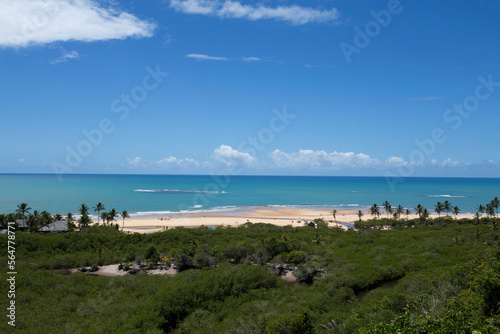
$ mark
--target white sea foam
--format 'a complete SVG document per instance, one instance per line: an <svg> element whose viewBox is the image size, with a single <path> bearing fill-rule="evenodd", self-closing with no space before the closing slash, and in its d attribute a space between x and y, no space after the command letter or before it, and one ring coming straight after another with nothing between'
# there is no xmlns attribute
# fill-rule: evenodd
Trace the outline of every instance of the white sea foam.
<svg viewBox="0 0 500 334"><path fill-rule="evenodd" d="M458 195L451 195L446 194L442 195L427 195L427 197L436 198L468 198L468 196Z"/></svg>
<svg viewBox="0 0 500 334"><path fill-rule="evenodd" d="M231 206L222 206L197 210L203 207L203 205L195 205L191 206L189 210L169 211L143 211L137 212L130 214L133 218L152 217L156 217L175 216L180 214L191 213L202 213L207 212L207 213L211 212L232 211L244 208L245 207Z"/></svg>
<svg viewBox="0 0 500 334"><path fill-rule="evenodd" d="M136 189L135 192L149 193L168 194L224 194L227 192L223 191L208 191L188 190L168 189Z"/></svg>
<svg viewBox="0 0 500 334"><path fill-rule="evenodd" d="M170 215L175 213L179 213L180 212L168 211L145 211L143 212L137 212L130 214L133 217L137 217L135 218L146 216L159 216Z"/></svg>

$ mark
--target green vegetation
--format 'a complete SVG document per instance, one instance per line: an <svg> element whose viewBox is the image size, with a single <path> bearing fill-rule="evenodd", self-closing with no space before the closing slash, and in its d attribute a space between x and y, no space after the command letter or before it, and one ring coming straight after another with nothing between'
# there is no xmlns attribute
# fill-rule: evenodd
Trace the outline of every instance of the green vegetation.
<svg viewBox="0 0 500 334"><path fill-rule="evenodd" d="M358 231L330 228L319 220L315 221L317 229L306 226L297 228L248 223L237 228L197 229L178 228L149 235L120 233L114 225L88 226L84 231L59 234L16 233L16 301L19 305L16 330L24 332L115 333L166 333L176 327L183 333L496 333L500 330L500 232L492 227L496 217L483 217L478 221L443 216L439 219L413 220L409 223L385 218L356 223L363 224ZM58 270L121 263L125 269L133 262L173 262L180 272L175 276L139 274L108 278L79 273L63 276ZM299 283L286 283L279 277L290 267ZM7 248L7 238L4 234L0 238L0 247ZM378 229L381 223L394 228L384 231ZM0 284L2 290L7 291L9 283L4 280ZM6 322L1 322L0 332L8 332ZM6 261L2 261L0 270L7 272Z"/></svg>
<svg viewBox="0 0 500 334"><path fill-rule="evenodd" d="M80 205L79 232L39 234L35 232L62 216L33 210L25 203L20 204L15 213L0 216L0 225L19 218L26 221L28 230L16 232L16 277L17 329L23 332L114 333L167 333L176 328L182 333L461 333L498 333L500 329L500 234L498 220L499 202L496 198L484 206L480 205L474 219L456 219L460 209L447 201L435 205L438 218L429 218L429 211L419 204L415 209L417 219L408 219L411 210L385 202L379 207L376 203L370 209L371 219L362 221L363 212L359 211L355 230L331 229L323 219L314 219L314 225L295 228L248 223L238 227L218 227L214 230L202 227L196 229L178 228L155 234L122 234L114 220L119 216L124 220L130 216L127 211L106 210L101 202L93 207L104 223L91 225L87 204ZM109 278L87 275L108 264L118 264L128 275ZM179 272L174 276L148 275L148 269L172 267ZM0 247L7 249L7 235L0 235ZM69 268L81 268L81 272L63 276ZM8 332L7 322L1 322L0 332ZM0 289L8 291L8 281L0 282ZM66 220L75 227L72 213L68 213ZM2 261L0 269L7 273L7 261ZM388 217L380 218L382 206ZM292 283L290 273L298 282Z"/></svg>

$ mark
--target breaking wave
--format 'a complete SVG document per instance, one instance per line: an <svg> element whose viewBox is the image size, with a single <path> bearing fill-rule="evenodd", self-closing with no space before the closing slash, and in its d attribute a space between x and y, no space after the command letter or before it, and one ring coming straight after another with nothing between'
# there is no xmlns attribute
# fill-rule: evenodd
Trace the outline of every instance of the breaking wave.
<svg viewBox="0 0 500 334"><path fill-rule="evenodd" d="M446 195L427 195L427 197L434 198L467 198L470 196L456 195L450 195L444 194Z"/></svg>
<svg viewBox="0 0 500 334"><path fill-rule="evenodd" d="M135 192L149 193L162 194L224 194L227 192L223 191L204 191L190 190L162 189L136 189Z"/></svg>

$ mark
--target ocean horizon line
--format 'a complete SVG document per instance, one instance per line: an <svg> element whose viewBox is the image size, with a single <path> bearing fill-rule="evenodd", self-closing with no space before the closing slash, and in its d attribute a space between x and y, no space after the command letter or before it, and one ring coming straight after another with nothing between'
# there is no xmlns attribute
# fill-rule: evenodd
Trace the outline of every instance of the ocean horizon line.
<svg viewBox="0 0 500 334"><path fill-rule="evenodd" d="M229 174L224 175L214 174L173 174L151 173L72 173L63 175L68 176L185 176L189 177L193 176L214 177L222 177L226 176L233 177L295 177L326 178L391 178L394 176L376 175L314 175L292 174L235 174L237 175ZM493 179L498 180L500 177L463 176L397 176L403 179ZM0 175L35 175L53 176L57 178L59 174L55 173L43 173L39 172L33 173L24 173L20 172L14 173L4 172L0 172Z"/></svg>

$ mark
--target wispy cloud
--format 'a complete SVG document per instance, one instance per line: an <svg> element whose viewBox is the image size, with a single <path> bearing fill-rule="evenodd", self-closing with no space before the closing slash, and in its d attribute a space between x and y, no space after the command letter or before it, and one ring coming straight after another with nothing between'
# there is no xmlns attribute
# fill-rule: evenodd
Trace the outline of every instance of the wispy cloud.
<svg viewBox="0 0 500 334"><path fill-rule="evenodd" d="M246 57L230 59L230 58L219 56L213 56L202 54L189 54L185 57L192 58L198 60L205 60L226 61L230 61L257 62L262 62L265 60L264 59L257 57Z"/></svg>
<svg viewBox="0 0 500 334"><path fill-rule="evenodd" d="M255 5L244 5L237 1L228 0L224 1L216 0L170 0L170 7L180 12L188 14L195 14L216 16L226 18L237 18L250 20L271 19L287 22L296 25L301 25L309 23L314 23L337 22L340 15L337 9L333 8L329 10L320 10L307 7L301 7L296 5L288 6L268 7L261 4Z"/></svg>
<svg viewBox="0 0 500 334"><path fill-rule="evenodd" d="M200 167L200 163L197 161L193 159L189 158L177 158L171 156L167 158L163 158L155 162L156 166L168 167L191 168L195 168Z"/></svg>
<svg viewBox="0 0 500 334"><path fill-rule="evenodd" d="M486 160L482 162L482 165L487 166L500 166L500 161L497 161L489 159L490 160Z"/></svg>
<svg viewBox="0 0 500 334"><path fill-rule="evenodd" d="M335 152L329 153L325 151L301 150L297 152L288 153L278 150L276 150L268 154L273 161L276 168L296 168L333 169L335 170L343 168L366 168L379 166L380 162L376 159L372 158L368 155L361 153L356 154L352 152Z"/></svg>
<svg viewBox="0 0 500 334"><path fill-rule="evenodd" d="M19 159L18 162L19 166L25 167L28 166L32 166L32 163L31 163L25 159L23 158Z"/></svg>
<svg viewBox="0 0 500 334"><path fill-rule="evenodd" d="M136 157L133 159L127 158L127 164L132 167L139 167L144 165L142 158L138 157Z"/></svg>
<svg viewBox="0 0 500 334"><path fill-rule="evenodd" d="M420 97L410 98L409 101L430 101L442 99L445 98L442 96L431 96L427 97Z"/></svg>
<svg viewBox="0 0 500 334"><path fill-rule="evenodd" d="M217 57L201 54L189 54L185 57L192 58L198 60L207 60L224 61L228 61L229 59L225 57Z"/></svg>
<svg viewBox="0 0 500 334"><path fill-rule="evenodd" d="M262 61L262 59L257 57L243 57L242 60L246 62L255 62Z"/></svg>
<svg viewBox="0 0 500 334"><path fill-rule="evenodd" d="M444 167L457 167L461 166L460 162L458 161L453 160L450 158L448 158L442 162L441 166Z"/></svg>
<svg viewBox="0 0 500 334"><path fill-rule="evenodd" d="M2 2L2 9L0 13L0 47L25 47L33 45L41 45L61 41L81 41L88 42L115 39L124 39L128 37L151 37L156 26L149 22L140 19L131 14L104 7L100 2L88 0L8 0Z"/></svg>
<svg viewBox="0 0 500 334"><path fill-rule="evenodd" d="M77 51L74 50L69 52L65 52L58 58L50 63L54 65L59 63L68 61L70 59L75 59L79 58L79 55Z"/></svg>
<svg viewBox="0 0 500 334"><path fill-rule="evenodd" d="M169 169L188 168L186 169L192 168L205 167L207 163L201 164L196 160L189 158L179 158L171 156L167 158L162 158L158 160L144 160L140 157L136 157L133 159L127 159L127 165L132 168L149 167L162 168Z"/></svg>
<svg viewBox="0 0 500 334"><path fill-rule="evenodd" d="M414 167L439 167L443 168L450 167L460 167L461 163L450 158L448 158L440 162L436 159L431 159L427 162L421 161L412 161L410 162L400 157L392 156L386 160L384 166L388 168L392 168L407 167L411 166Z"/></svg>

